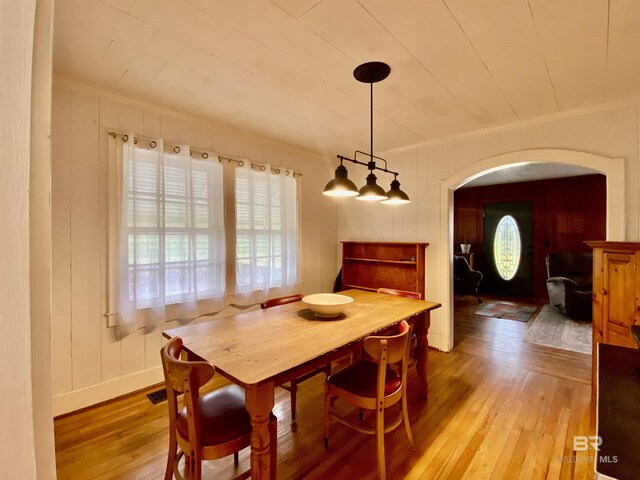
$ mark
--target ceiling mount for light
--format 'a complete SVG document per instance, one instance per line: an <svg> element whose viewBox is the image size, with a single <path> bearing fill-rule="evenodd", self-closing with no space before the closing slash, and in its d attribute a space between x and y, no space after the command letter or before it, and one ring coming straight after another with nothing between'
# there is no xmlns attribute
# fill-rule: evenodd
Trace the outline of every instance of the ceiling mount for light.
<svg viewBox="0 0 640 480"><path fill-rule="evenodd" d="M353 72L354 77L360 82L370 84L370 153L355 150L353 158L337 155L340 163L335 173L335 178L328 183L323 191L323 195L344 197L349 196L356 196L356 200L369 201L381 201L385 204L402 204L411 202L406 193L400 190L400 184L397 179L398 173L387 169L387 160L373 155L373 84L381 81L387 78L391 70L388 64L381 62L370 62L359 65ZM370 170L366 185L358 191L354 183L348 179L348 173L343 161L365 166ZM376 183L377 179L373 170L380 170L394 175L390 190L386 192ZM358 154L369 156L369 161L365 163L356 159ZM383 169L377 166L374 159L383 161L385 165Z"/></svg>

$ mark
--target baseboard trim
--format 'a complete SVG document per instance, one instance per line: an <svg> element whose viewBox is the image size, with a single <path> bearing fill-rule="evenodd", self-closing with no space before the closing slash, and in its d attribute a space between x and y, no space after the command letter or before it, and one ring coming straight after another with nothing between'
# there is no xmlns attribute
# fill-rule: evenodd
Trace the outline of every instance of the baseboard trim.
<svg viewBox="0 0 640 480"><path fill-rule="evenodd" d="M54 396L53 399L53 413L54 417L62 415L119 397L130 393L162 382L164 379L162 367L158 366L104 382Z"/></svg>

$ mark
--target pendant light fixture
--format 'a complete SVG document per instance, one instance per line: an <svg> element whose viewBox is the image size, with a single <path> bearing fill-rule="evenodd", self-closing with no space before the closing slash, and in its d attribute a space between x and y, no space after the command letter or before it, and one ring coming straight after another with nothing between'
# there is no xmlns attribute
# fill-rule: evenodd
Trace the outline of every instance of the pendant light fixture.
<svg viewBox="0 0 640 480"><path fill-rule="evenodd" d="M410 203L409 197L401 190L399 181L397 179L398 173L387 169L387 160L373 155L373 84L384 80L389 74L391 69L387 64L380 62L369 62L358 66L353 73L354 77L360 82L370 84L370 153L355 150L353 158L337 155L340 163L335 172L335 178L326 184L323 195L340 197L355 196L357 200L366 201L383 201L380 203L392 205ZM348 179L348 172L342 161L347 161L359 165L366 166L370 171L366 179L366 185L359 190L352 181ZM373 171L378 170L395 175L391 183L390 190L387 192L377 184L377 178ZM358 154L369 156L369 161L365 163L357 159ZM376 159L384 162L384 168L378 167L375 161Z"/></svg>

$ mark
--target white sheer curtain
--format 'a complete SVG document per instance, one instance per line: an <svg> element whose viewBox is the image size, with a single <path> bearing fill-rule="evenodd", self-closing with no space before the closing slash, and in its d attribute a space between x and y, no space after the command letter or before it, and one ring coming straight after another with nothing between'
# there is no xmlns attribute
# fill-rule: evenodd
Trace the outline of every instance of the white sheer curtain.
<svg viewBox="0 0 640 480"><path fill-rule="evenodd" d="M245 166L236 168L235 175L236 266L235 271L236 294L254 299L261 298L277 293L284 293L299 290L298 260L299 256L298 186L292 170L281 168L273 168L268 165L251 166L247 161Z"/></svg>
<svg viewBox="0 0 640 480"><path fill-rule="evenodd" d="M167 319L178 318L189 319L204 313L222 298L225 292L225 242L222 167L217 160L217 155L204 154L208 159L191 158L188 145L176 147L166 152L161 139L136 145L132 134L116 140L119 154L119 217L117 241L118 264L116 269L118 289L117 307L121 323L132 328L157 324Z"/></svg>

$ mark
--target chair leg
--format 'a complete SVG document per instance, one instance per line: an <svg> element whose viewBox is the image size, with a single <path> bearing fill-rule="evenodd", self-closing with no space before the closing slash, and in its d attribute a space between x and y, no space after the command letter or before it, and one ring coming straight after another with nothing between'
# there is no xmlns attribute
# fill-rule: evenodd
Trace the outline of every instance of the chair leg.
<svg viewBox="0 0 640 480"><path fill-rule="evenodd" d="M193 472L192 479L195 480L201 480L202 476L202 461L201 459L198 455L196 458L192 458L192 464L193 462L192 471Z"/></svg>
<svg viewBox="0 0 640 480"><path fill-rule="evenodd" d="M477 297L478 303L483 303L479 296L478 290L476 288L476 292L475 292Z"/></svg>
<svg viewBox="0 0 640 480"><path fill-rule="evenodd" d="M377 456L378 476L380 480L386 480L386 463L385 459L384 436L384 406L379 406L376 412L376 434L377 452Z"/></svg>
<svg viewBox="0 0 640 480"><path fill-rule="evenodd" d="M192 480L192 471L193 473L192 466L193 458L189 456L185 455L184 458L184 469L185 473L184 478L188 480Z"/></svg>
<svg viewBox="0 0 640 480"><path fill-rule="evenodd" d="M330 416L329 414L331 406L331 397L329 393L328 385L325 384L324 409L324 446L326 450L329 446L328 442L329 434L329 430Z"/></svg>
<svg viewBox="0 0 640 480"><path fill-rule="evenodd" d="M237 467L239 463L239 452L235 452L234 455L234 465Z"/></svg>
<svg viewBox="0 0 640 480"><path fill-rule="evenodd" d="M414 439L412 433L408 415L407 400L406 389L402 397L402 406L403 420L408 439L412 450L416 450Z"/></svg>
<svg viewBox="0 0 640 480"><path fill-rule="evenodd" d="M291 417L291 427L292 431L296 431L297 427L296 419L297 401L297 383L296 379L292 379L290 383Z"/></svg>
<svg viewBox="0 0 640 480"><path fill-rule="evenodd" d="M165 473L165 480L172 480L174 473L174 465L176 457L177 451L177 441L175 435L170 434L170 440L168 456L167 465Z"/></svg>

